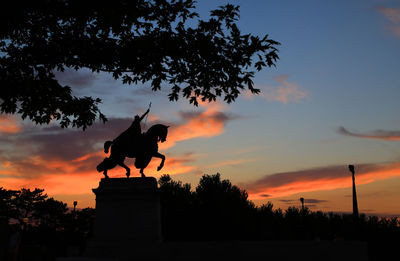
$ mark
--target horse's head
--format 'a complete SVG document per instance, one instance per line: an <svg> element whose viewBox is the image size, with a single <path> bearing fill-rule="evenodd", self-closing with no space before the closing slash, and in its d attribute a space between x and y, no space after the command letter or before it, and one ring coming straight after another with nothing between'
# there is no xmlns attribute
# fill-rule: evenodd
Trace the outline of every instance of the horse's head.
<svg viewBox="0 0 400 261"><path fill-rule="evenodd" d="M168 131L169 126L168 126L161 124L156 124L149 128L149 129L146 134L150 136L157 137L157 141L160 142L165 142L167 137Z"/></svg>
<svg viewBox="0 0 400 261"><path fill-rule="evenodd" d="M163 142L162 143L166 141L166 139L168 132L168 127L170 126L165 126L165 127L162 132L159 136L158 142L159 141Z"/></svg>
<svg viewBox="0 0 400 261"><path fill-rule="evenodd" d="M158 141L163 143L164 142L165 142L167 137L168 131L168 127L170 126L161 125L160 130L158 134Z"/></svg>

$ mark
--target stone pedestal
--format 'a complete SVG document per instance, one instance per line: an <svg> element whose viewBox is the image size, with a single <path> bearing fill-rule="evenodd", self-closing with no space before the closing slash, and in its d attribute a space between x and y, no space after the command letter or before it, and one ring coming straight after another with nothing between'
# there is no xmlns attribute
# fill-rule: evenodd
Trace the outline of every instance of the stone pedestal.
<svg viewBox="0 0 400 261"><path fill-rule="evenodd" d="M93 232L93 236L87 244L85 256L98 257L124 257L135 256L134 249L159 247L161 240L160 198L156 179L151 177L145 178L116 178L102 179L98 188L92 190L96 196L96 215Z"/></svg>

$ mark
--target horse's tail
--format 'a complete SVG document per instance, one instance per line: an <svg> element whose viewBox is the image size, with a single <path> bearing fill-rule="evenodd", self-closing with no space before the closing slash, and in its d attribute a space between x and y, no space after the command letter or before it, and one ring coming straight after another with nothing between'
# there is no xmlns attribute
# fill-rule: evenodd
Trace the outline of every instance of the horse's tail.
<svg viewBox="0 0 400 261"><path fill-rule="evenodd" d="M113 142L114 141L106 141L104 144L104 152L107 153L109 152L109 149Z"/></svg>

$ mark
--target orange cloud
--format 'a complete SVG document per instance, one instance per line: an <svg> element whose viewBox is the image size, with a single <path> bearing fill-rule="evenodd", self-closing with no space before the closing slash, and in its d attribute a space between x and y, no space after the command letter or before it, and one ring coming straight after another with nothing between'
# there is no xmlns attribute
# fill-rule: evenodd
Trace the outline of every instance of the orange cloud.
<svg viewBox="0 0 400 261"><path fill-rule="evenodd" d="M200 107L204 107L207 109L205 111L195 112L180 112L180 116L185 120L182 124L178 124L173 126L169 129L169 133L167 138L167 142L159 145L161 149L165 150L174 146L177 142L190 139L199 138L204 138L216 136L222 134L224 131L224 127L227 121L234 119L237 116L232 116L227 114L222 111L223 107L218 103L200 103Z"/></svg>
<svg viewBox="0 0 400 261"><path fill-rule="evenodd" d="M297 84L289 82L287 79L288 79L288 75L283 75L275 78L275 80L278 84L278 85L277 89L270 89L262 95L267 99L271 99L277 101L279 101L285 104L303 99L307 96L306 92L300 89L300 88Z"/></svg>
<svg viewBox="0 0 400 261"><path fill-rule="evenodd" d="M331 167L319 168L283 173L267 175L256 181L245 185L249 192L249 198L254 199L260 199L265 198L265 194L272 198L278 197L289 196L294 194L314 191L329 190L350 187L352 184L350 172L346 168L345 166L333 166ZM360 165L356 175L356 183L357 185L370 183L379 180L400 176L400 162L384 165L374 165L370 164Z"/></svg>
<svg viewBox="0 0 400 261"><path fill-rule="evenodd" d="M308 93L299 86L298 84L288 81L289 75L281 75L274 78L278 86L276 87L263 87L257 86L261 91L261 97L268 101L277 101L285 104L298 101L308 96ZM255 96L248 90L244 92L244 98L251 99Z"/></svg>
<svg viewBox="0 0 400 261"><path fill-rule="evenodd" d="M18 123L17 119L10 115L1 115L0 118L0 132L9 133L17 133L21 131L21 129Z"/></svg>
<svg viewBox="0 0 400 261"><path fill-rule="evenodd" d="M228 160L215 163L211 165L208 166L211 168L225 166L234 166L242 164L242 163L253 162L256 160L254 159L240 159L238 160Z"/></svg>
<svg viewBox="0 0 400 261"><path fill-rule="evenodd" d="M90 158L91 157L97 156L102 157L105 155L104 152L105 151L97 151L99 152L90 153L77 158L71 161L74 162L81 162L86 160Z"/></svg>
<svg viewBox="0 0 400 261"><path fill-rule="evenodd" d="M35 177L31 179L25 179L9 177L10 178L0 178L2 186L8 189L35 188L40 188L45 189L45 193L49 194L51 196L55 196L58 194L64 194L73 195L86 193L90 192L90 189L97 187L99 180L99 174L94 172L92 173L84 173L84 175L77 173L68 173L43 175L39 177Z"/></svg>
<svg viewBox="0 0 400 261"><path fill-rule="evenodd" d="M378 9L380 13L381 13L388 19L392 22L395 23L400 23L400 8L395 8L379 7Z"/></svg>
<svg viewBox="0 0 400 261"><path fill-rule="evenodd" d="M378 11L386 17L391 23L391 24L389 27L389 28L395 36L400 37L400 8L392 8L384 7L380 7L379 6Z"/></svg>
<svg viewBox="0 0 400 261"><path fill-rule="evenodd" d="M193 171L197 168L196 167L191 165L186 165L189 163L193 161L195 159L193 159L191 154L185 154L185 155L178 157L167 155L166 156L165 164L163 168L160 172L155 171L162 160L156 158L152 158L152 160L149 165L145 170L145 174L148 175L156 177L162 176L160 175L164 174L175 175L188 173Z"/></svg>

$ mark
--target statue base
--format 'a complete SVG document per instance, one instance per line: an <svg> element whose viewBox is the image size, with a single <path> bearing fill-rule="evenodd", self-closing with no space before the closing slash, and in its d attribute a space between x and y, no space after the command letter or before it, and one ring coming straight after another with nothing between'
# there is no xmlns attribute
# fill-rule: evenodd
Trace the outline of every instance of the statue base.
<svg viewBox="0 0 400 261"><path fill-rule="evenodd" d="M150 251L153 247L158 248L162 240L161 233L160 198L156 179L152 177L144 178L103 178L100 182L99 187L93 190L96 196L96 216L93 231L93 236L87 243L85 256L92 257L123 257L136 256L140 253L132 253L132 246L137 250L142 248Z"/></svg>

